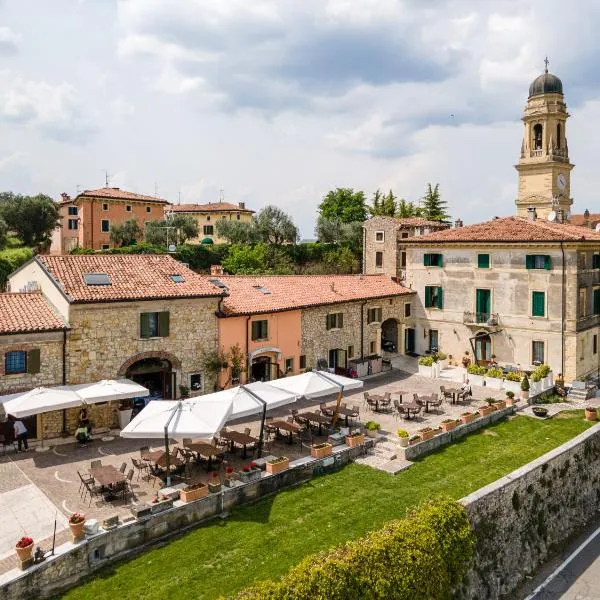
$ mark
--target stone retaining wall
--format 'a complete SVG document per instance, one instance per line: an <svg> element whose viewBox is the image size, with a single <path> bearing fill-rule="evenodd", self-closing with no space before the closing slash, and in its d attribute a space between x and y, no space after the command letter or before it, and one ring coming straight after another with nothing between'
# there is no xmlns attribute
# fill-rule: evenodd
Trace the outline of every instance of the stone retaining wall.
<svg viewBox="0 0 600 600"><path fill-rule="evenodd" d="M532 574L593 518L598 508L600 497L598 460L600 456L600 423L565 444L495 482L462 499L474 529L476 540L474 561L464 586L453 595L460 600L498 599L512 593L526 577Z"/></svg>

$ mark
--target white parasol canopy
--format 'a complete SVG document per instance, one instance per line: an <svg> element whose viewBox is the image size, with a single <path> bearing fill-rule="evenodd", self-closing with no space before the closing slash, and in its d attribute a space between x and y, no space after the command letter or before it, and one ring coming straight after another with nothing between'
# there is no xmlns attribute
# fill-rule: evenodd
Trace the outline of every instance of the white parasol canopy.
<svg viewBox="0 0 600 600"><path fill-rule="evenodd" d="M316 398L345 390L362 388L364 384L362 380L355 379L342 376L327 372L312 371L298 375L277 379L269 382L268 385L287 391L294 394L308 398Z"/></svg>
<svg viewBox="0 0 600 600"><path fill-rule="evenodd" d="M231 414L232 408L232 401L209 401L192 399L184 401L150 401L146 407L120 432L121 436L127 438L162 438L167 434L174 437L190 436L196 438L211 440L221 429Z"/></svg>
<svg viewBox="0 0 600 600"><path fill-rule="evenodd" d="M117 380L103 380L93 383L73 385L69 388L78 393L85 403L89 404L148 396L151 392L143 386L128 379L121 379Z"/></svg>
<svg viewBox="0 0 600 600"><path fill-rule="evenodd" d="M11 415L17 418L22 418L42 413L65 409L79 406L83 404L82 398L68 386L61 386L52 388L38 387L26 392L11 394L0 397L0 403L6 414Z"/></svg>

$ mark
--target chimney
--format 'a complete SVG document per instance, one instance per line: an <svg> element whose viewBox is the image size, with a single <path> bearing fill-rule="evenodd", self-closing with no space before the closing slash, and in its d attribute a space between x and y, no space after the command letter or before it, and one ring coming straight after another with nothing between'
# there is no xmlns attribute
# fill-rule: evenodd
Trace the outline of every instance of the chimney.
<svg viewBox="0 0 600 600"><path fill-rule="evenodd" d="M456 229L457 228L462 228L463 226L463 222L459 217L458 220L457 218L454 224Z"/></svg>
<svg viewBox="0 0 600 600"><path fill-rule="evenodd" d="M64 191L61 195L62 201L66 202L71 200L70 196L66 193Z"/></svg>
<svg viewBox="0 0 600 600"><path fill-rule="evenodd" d="M590 227L589 216L590 218L590 213L588 209L587 208L584 212L584 216L583 214L584 220L583 225L586 227Z"/></svg>
<svg viewBox="0 0 600 600"><path fill-rule="evenodd" d="M210 270L211 277L212 276L220 276L224 275L224 270L222 265L211 265Z"/></svg>
<svg viewBox="0 0 600 600"><path fill-rule="evenodd" d="M562 209L558 209L554 212L556 212L556 222L560 223L564 223L564 213Z"/></svg>
<svg viewBox="0 0 600 600"><path fill-rule="evenodd" d="M528 220L535 221L537 217L536 211L535 207L528 207L527 212L527 216Z"/></svg>
<svg viewBox="0 0 600 600"><path fill-rule="evenodd" d="M245 202L239 202L239 208L243 210L245 209Z"/></svg>

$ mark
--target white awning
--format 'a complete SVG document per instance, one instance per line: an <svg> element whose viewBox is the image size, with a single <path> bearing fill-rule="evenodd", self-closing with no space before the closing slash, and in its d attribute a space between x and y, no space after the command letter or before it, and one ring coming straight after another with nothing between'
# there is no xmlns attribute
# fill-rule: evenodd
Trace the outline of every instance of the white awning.
<svg viewBox="0 0 600 600"><path fill-rule="evenodd" d="M208 401L230 402L233 406L229 420L240 418L262 413L263 409L263 403L257 397L266 403L266 409L269 410L297 401L297 395L262 382L255 382L249 384L238 386L228 389L203 396L194 399L201 403Z"/></svg>
<svg viewBox="0 0 600 600"><path fill-rule="evenodd" d="M168 435L175 437L189 436L202 439L211 440L221 429L231 414L232 408L232 401L209 401L192 399L184 401L152 401L119 433L124 438L162 438L165 434L165 428L168 424Z"/></svg>
<svg viewBox="0 0 600 600"><path fill-rule="evenodd" d="M42 413L76 407L83 404L82 398L75 392L67 386L61 386L52 388L38 387L26 392L7 395L0 397L0 403L5 413L18 418L22 418Z"/></svg>
<svg viewBox="0 0 600 600"><path fill-rule="evenodd" d="M102 380L95 383L81 384L70 386L72 390L79 394L85 403L89 404L148 396L150 393L147 388L128 379L120 379L118 380Z"/></svg>
<svg viewBox="0 0 600 600"><path fill-rule="evenodd" d="M268 382L268 385L287 391L294 394L308 398L316 398L338 392L343 389L344 390L357 389L362 388L364 384L362 380L350 378L327 372L312 371L297 375L278 379Z"/></svg>

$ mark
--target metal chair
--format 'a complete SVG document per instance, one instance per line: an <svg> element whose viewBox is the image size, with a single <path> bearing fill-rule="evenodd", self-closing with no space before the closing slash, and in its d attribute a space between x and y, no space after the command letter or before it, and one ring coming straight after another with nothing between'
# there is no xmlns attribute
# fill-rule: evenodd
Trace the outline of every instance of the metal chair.
<svg viewBox="0 0 600 600"><path fill-rule="evenodd" d="M186 447L193 443L192 438L183 438L182 443L184 447Z"/></svg>
<svg viewBox="0 0 600 600"><path fill-rule="evenodd" d="M121 473L125 473L125 471L127 467L127 463L125 462L123 462L119 470Z"/></svg>
<svg viewBox="0 0 600 600"><path fill-rule="evenodd" d="M90 464L90 469L102 467L102 462L99 458L98 460L92 460Z"/></svg>
<svg viewBox="0 0 600 600"><path fill-rule="evenodd" d="M251 429L249 427L245 427L247 428L244 428L244 434L250 436L251 432Z"/></svg>

